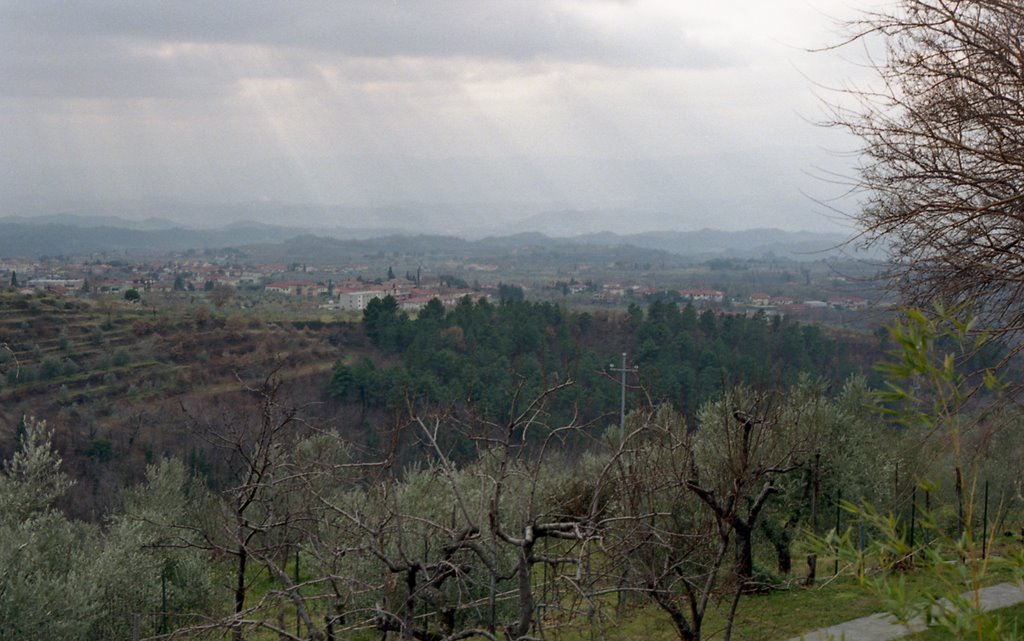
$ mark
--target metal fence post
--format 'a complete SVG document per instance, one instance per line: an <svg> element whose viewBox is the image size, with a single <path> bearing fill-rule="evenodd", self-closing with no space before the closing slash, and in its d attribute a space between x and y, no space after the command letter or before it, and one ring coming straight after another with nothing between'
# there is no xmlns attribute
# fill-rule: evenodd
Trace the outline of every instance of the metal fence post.
<svg viewBox="0 0 1024 641"><path fill-rule="evenodd" d="M912 493L912 503L910 527L910 547L912 553L915 543L916 508L917 489L915 486Z"/></svg>
<svg viewBox="0 0 1024 641"><path fill-rule="evenodd" d="M988 520L989 485L989 481L986 479L984 487L983 523L982 540L982 559L987 558L987 542Z"/></svg>
<svg viewBox="0 0 1024 641"><path fill-rule="evenodd" d="M863 576L865 569L865 561L864 557L865 547L865 533L863 517L858 520L859 546L859 575Z"/></svg>
<svg viewBox="0 0 1024 641"><path fill-rule="evenodd" d="M839 487L837 494L835 522L835 533L838 538L840 531L841 503L842 501L842 491ZM839 556L837 552L834 562L834 576L838 575L839 565Z"/></svg>
<svg viewBox="0 0 1024 641"><path fill-rule="evenodd" d="M165 634L168 632L167 627L167 614L168 610L167 591L167 571L166 565L162 568L161 575L161 609L160 632L161 634Z"/></svg>

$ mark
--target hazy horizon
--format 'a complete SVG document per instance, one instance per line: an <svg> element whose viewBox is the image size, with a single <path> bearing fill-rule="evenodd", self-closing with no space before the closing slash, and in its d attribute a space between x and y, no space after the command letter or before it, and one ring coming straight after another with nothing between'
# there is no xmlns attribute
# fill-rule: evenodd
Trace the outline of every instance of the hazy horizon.
<svg viewBox="0 0 1024 641"><path fill-rule="evenodd" d="M20 0L0 8L0 217L82 213L140 219L157 216L188 224L238 211L238 220L327 227L359 227L359 209L418 208L425 224L497 230L534 216L560 210L629 212L635 231L759 228L848 231L831 207L848 210L855 204L830 177L852 173L852 159L841 155L857 146L838 132L818 127L821 85L843 86L858 69L834 53L808 53L838 40L838 21L854 14L847 0L743 1L717 7L697 2L590 0L413 3L357 1L328 6L307 0L258 10L245 3L129 6L99 0L77 4Z"/></svg>

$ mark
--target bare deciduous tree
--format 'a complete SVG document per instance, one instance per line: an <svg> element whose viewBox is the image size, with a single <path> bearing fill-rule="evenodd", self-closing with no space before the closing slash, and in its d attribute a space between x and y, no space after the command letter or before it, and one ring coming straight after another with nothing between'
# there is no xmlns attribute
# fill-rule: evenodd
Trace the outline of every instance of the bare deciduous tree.
<svg viewBox="0 0 1024 641"><path fill-rule="evenodd" d="M861 165L855 187L866 196L862 208L855 216L867 244L887 244L892 255L891 281L911 303L928 309L935 300L974 305L997 332L1014 333L1024 329L1024 177L1024 39L1024 5L1014 0L900 0L892 11L867 14L853 25L852 43L862 43L872 52L879 38L884 45L884 59L872 61L878 79L873 86L854 87L836 97L829 124L848 130L862 141Z"/></svg>
<svg viewBox="0 0 1024 641"><path fill-rule="evenodd" d="M681 641L700 641L705 614L711 600L733 592L726 618L725 639L730 638L732 621L741 595L755 588L752 541L754 529L770 499L779 492L778 480L799 467L807 453L807 407L790 402L783 393L757 393L744 388L734 388L700 410L697 430L688 430L682 417L667 407L660 408L633 433L636 443L619 457L619 513L613 544L616 556L628 564L635 585L669 616ZM724 571L730 546L735 550L731 572Z"/></svg>
<svg viewBox="0 0 1024 641"><path fill-rule="evenodd" d="M300 525L313 519L300 477L295 474L291 461L295 447L307 433L299 408L282 403L281 381L274 370L255 388L245 388L255 407L237 407L228 402L218 420L192 417L193 429L219 452L228 469L227 487L222 490L222 500L215 508L220 517L201 525L176 524L172 527L190 531L199 537L186 545L207 549L216 554L234 558L233 614L216 624L231 627L233 640L241 641L246 626L274 627L267 619L252 616L264 607L265 597L255 604L249 602L250 585L255 578L250 564L261 566L280 587L275 595L292 602L296 612L303 620L312 640L323 637L299 594L297 584L284 570L288 552L297 541Z"/></svg>

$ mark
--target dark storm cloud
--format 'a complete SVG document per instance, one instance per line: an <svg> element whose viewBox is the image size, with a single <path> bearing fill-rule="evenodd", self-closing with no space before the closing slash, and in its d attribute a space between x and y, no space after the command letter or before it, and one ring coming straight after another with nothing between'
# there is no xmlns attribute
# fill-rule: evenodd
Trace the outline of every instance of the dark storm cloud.
<svg viewBox="0 0 1024 641"><path fill-rule="evenodd" d="M10 0L0 10L0 91L9 96L203 96L227 89L236 78L266 75L301 77L309 72L308 64L358 57L462 58L511 62L578 62L613 67L666 67L705 68L725 65L728 60L687 38L684 25L647 14L637 22L621 2L602 0L555 2L548 0L451 0L424 2L407 0L370 0L271 2L228 0L212 2L58 2L51 0ZM274 54L250 65L245 58L246 47ZM161 49L174 46L193 45L185 54L157 55ZM223 47L233 48L232 64L225 64Z"/></svg>

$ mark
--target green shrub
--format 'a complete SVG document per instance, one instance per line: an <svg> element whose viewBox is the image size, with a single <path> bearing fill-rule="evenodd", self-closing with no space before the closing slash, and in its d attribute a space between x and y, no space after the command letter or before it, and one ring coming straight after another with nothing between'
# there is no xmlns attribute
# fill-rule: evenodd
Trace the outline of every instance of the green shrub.
<svg viewBox="0 0 1024 641"><path fill-rule="evenodd" d="M46 356L41 363L41 375L43 379L50 380L59 376L61 372L61 362L59 358L55 356Z"/></svg>
<svg viewBox="0 0 1024 641"><path fill-rule="evenodd" d="M118 367L122 367L126 365L130 362L131 358L130 354L127 349L122 347L116 350L113 355L113 364Z"/></svg>
<svg viewBox="0 0 1024 641"><path fill-rule="evenodd" d="M81 369L77 362L70 358L64 360L62 369L64 376L73 376L81 371Z"/></svg>

